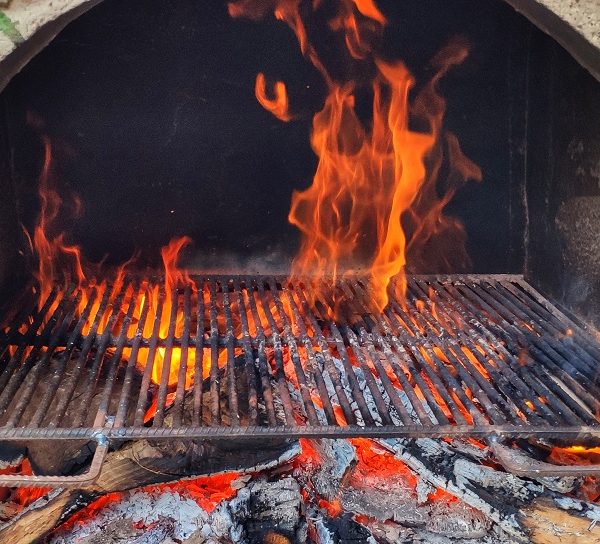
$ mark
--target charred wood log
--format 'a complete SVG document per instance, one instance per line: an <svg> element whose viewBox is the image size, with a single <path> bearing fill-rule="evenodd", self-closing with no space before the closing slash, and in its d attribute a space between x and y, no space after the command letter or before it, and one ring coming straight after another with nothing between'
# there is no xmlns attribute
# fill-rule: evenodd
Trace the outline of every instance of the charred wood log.
<svg viewBox="0 0 600 544"><path fill-rule="evenodd" d="M297 450L290 448L288 444L270 447L253 447L246 442L235 457L235 464L229 463L232 458L219 452L216 445L209 453L195 450L190 461L190 450L182 444L162 445L158 448L147 441L139 441L126 444L123 448L109 454L99 477L95 483L82 489L57 489L35 502L20 514L0 528L0 542L33 542L45 536L61 523L100 496L108 493L123 491L139 487L224 471L234 470L239 471L265 469L287 460L297 454Z"/></svg>
<svg viewBox="0 0 600 544"><path fill-rule="evenodd" d="M482 464L480 453L475 458L468 456L458 442L459 448L441 441L429 439L413 440L387 440L381 442L410 468L433 486L444 489L462 500L467 504L483 512L506 534L515 542L542 544L553 542L600 542L600 527L596 527L596 521L600 520L600 507L571 499L549 489L541 483L518 477Z"/></svg>

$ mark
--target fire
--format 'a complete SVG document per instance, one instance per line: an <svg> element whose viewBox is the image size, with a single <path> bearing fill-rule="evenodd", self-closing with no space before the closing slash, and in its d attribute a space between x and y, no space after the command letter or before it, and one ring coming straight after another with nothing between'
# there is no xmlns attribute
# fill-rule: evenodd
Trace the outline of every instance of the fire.
<svg viewBox="0 0 600 544"><path fill-rule="evenodd" d="M597 464L600 460L600 447L587 447L579 445L575 445L567 447L553 447L547 460L553 463L564 465L576 465Z"/></svg>
<svg viewBox="0 0 600 544"><path fill-rule="evenodd" d="M262 106L280 120L286 122L287 122L293 119L288 110L288 98L285 83L278 81L275 84L273 90L274 98L270 98L267 96L266 85L266 79L263 73L259 73L256 78L255 93L257 99Z"/></svg>
<svg viewBox="0 0 600 544"><path fill-rule="evenodd" d="M134 336L145 304L148 308L142 333L145 338L152 336L154 324L160 311L159 326L159 336L163 341L170 335L180 337L183 331L184 323L183 309L178 307L178 290L188 287L194 297L204 295L197 292L195 284L186 271L178 267L178 259L181 251L192 242L189 237L173 238L161 251L164 273L164 285L146 283L136 292L132 285L126 285L128 267L136 260L137 254L117 269L110 284L106 279L97 282L96 275L111 276L84 260L79 246L65 243L66 236L62 229L66 205L57 188L52 144L49 136L43 134L44 160L39 181L40 210L37 222L30 237L32 249L37 257L38 265L34 274L39 286L39 308L43 306L54 289L60 290L47 315L51 314L73 284L77 289L72 296L78 296L78 315L88 315L82 328L82 334L88 334L94 329L99 336L111 325L111 334L119 334L117 329L129 305L133 304L131 324L127 332L129 339ZM169 386L177 382L182 356L182 348L174 346L169 352L166 347L158 347L153 360L149 360L149 348L139 348L136 362L142 371L148 365L152 365L151 379L156 383L160 383L162 377ZM190 346L186 351L187 360L186 387L191 386L196 350ZM81 201L74 195L69 206L76 216L81 208ZM123 357L131 356L131 348L124 348ZM111 308L120 301L120 308ZM92 306L85 314L88 303ZM114 320L111 315L119 317Z"/></svg>
<svg viewBox="0 0 600 544"><path fill-rule="evenodd" d="M42 139L44 148L44 160L39 182L40 211L31 241L38 258L38 267L34 274L40 288L39 309L44 304L56 284L56 280L61 276L64 283L74 282L78 285L82 285L85 279L79 246L65 244L65 234L60 229L60 212L63 205L63 200L54 186L53 155L52 145L49 137L45 134ZM75 199L75 208L78 212L80 208L80 201Z"/></svg>
<svg viewBox="0 0 600 544"><path fill-rule="evenodd" d="M363 88L354 80L335 82L310 43L298 0L238 0L229 4L229 14L257 19L266 15L270 7L276 18L285 22L296 34L302 52L323 76L328 92L323 108L314 115L311 144L319 160L312 184L306 191L294 193L288 220L302 232L301 249L293 263L292 276L336 277L362 271L356 260L363 257L374 295L374 306L381 311L387 304L390 279L397 276L398 295L404 296L406 289L404 274L407 266L440 269L455 261L464 266L467 261L464 230L458 220L443 216L444 209L459 187L469 179L481 180L480 169L463 155L455 136L442 130L446 103L437 90L438 83L451 67L461 63L467 55L468 47L458 41L447 46L432 60L433 78L410 100L416 82L403 62L384 62L372 50L373 37L382 33L387 21L372 0L337 0L338 12L329 22L333 32L342 32L347 51L353 59L365 64L365 73L374 72L369 84L373 99L370 124L360 119L355 106L355 93ZM284 83L276 83L274 99L266 99L264 74L258 74L256 88L258 101L279 119L289 120ZM318 282L313 297L325 296L326 282ZM443 164L448 173L446 179L438 179ZM426 128L420 131L411 128L415 123ZM320 2L312 2L312 10L318 10Z"/></svg>

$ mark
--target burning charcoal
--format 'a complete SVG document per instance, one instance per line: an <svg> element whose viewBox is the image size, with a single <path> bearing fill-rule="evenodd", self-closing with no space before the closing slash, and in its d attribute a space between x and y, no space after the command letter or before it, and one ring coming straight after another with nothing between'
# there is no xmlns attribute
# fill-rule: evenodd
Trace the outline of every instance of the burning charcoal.
<svg viewBox="0 0 600 544"><path fill-rule="evenodd" d="M78 541L81 544L116 544L125 541L130 542L136 537L143 533L143 529L137 529L131 524L129 520L120 519L106 525L101 532L82 538Z"/></svg>
<svg viewBox="0 0 600 544"><path fill-rule="evenodd" d="M351 514L346 513L338 517L334 518L320 519L314 524L318 539L318 544L374 544L375 541L370 531L365 527L358 523L353 519Z"/></svg>
<svg viewBox="0 0 600 544"><path fill-rule="evenodd" d="M81 521L63 530L59 528L53 538L48 541L52 544L69 544L73 542L84 542L88 544L111 544L115 542L133 544L161 544L171 538L182 541L193 535L196 531L203 530L204 536L217 536L211 523L211 516L192 499L183 497L179 494L166 491L159 494L138 491L113 502L98 510L92 512Z"/></svg>
<svg viewBox="0 0 600 544"><path fill-rule="evenodd" d="M342 506L345 510L370 516L382 521L393 519L399 523L411 526L425 526L428 515L427 509L417 505L416 497L409 485L396 478L392 478L388 485L382 483L382 487L374 488L370 486L358 489L353 487L345 488L341 495Z"/></svg>
<svg viewBox="0 0 600 544"><path fill-rule="evenodd" d="M274 543L278 541L284 542L284 538L295 544L301 544L306 542L306 525L301 515L302 499L298 483L292 477L286 477L273 482L263 479L254 481L247 487L239 492L237 497L231 501L230 506L233 517L241 527L241 536L250 544L262 544L266 542L265 538Z"/></svg>
<svg viewBox="0 0 600 544"><path fill-rule="evenodd" d="M147 528L144 534L130 540L130 544L168 544L168 541L174 542L170 537L174 535L175 526L174 519L166 517L160 517L156 523Z"/></svg>
<svg viewBox="0 0 600 544"><path fill-rule="evenodd" d="M340 492L340 488L347 473L356 462L356 455L353 446L346 440L325 440L311 442L321 457L321 462L316 472L310 476L310 480L314 487L317 494L330 501L336 499Z"/></svg>
<svg viewBox="0 0 600 544"><path fill-rule="evenodd" d="M368 529L375 539L378 544L397 544L401 543L410 544L415 544L416 540L415 530L390 521L382 522L372 519L363 521L364 525L368 525Z"/></svg>
<svg viewBox="0 0 600 544"><path fill-rule="evenodd" d="M0 470L4 470L13 467L17 467L23 460L26 453L26 449L20 441L19 443L4 443L0 444Z"/></svg>

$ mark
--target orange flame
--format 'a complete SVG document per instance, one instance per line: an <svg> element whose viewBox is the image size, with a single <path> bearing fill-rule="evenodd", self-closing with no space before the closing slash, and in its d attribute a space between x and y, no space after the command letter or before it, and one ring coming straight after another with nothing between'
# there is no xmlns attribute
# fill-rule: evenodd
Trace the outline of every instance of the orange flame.
<svg viewBox="0 0 600 544"><path fill-rule="evenodd" d="M266 85L266 79L263 73L259 73L256 78L255 93L257 99L262 106L280 120L286 122L290 121L293 118L288 111L288 98L285 84L280 81L276 82L273 89L274 98L270 98L267 96Z"/></svg>
<svg viewBox="0 0 600 544"><path fill-rule="evenodd" d="M40 292L39 304L41 308L50 294L53 288L59 280L65 285L74 281L80 286L85 280L79 247L72 245L67 245L64 240L64 232L55 233L59 229L58 220L63 201L53 184L53 171L52 148L51 141L45 134L42 138L44 147L44 160L39 182L40 211L32 239L33 247L38 258L38 269L33 273L39 284ZM80 209L80 203L76 199L75 204L76 208Z"/></svg>
<svg viewBox="0 0 600 544"><path fill-rule="evenodd" d="M119 323L124 316L129 301L134 303L131 322L127 333L132 338L146 302L149 307L143 331L144 336L149 337L152 333L153 326L161 300L161 286L157 284L151 286L148 301L143 291L137 293L128 285L120 308L112 309L124 287L127 267L136 259L137 254L118 268L111 286L105 280L96 285L93 272L99 272L88 263L84 263L79 246L65 244L65 234L60 229L64 203L55 185L52 146L49 136L43 135L44 160L39 182L40 213L31 239L32 247L38 259L38 269L34 274L39 284L40 295L39 306L43 305L54 288L62 288L63 292L73 282L78 288L77 295L79 299L78 310L80 316L87 307L92 286L97 292L82 329L82 334L88 334L95 325L97 334L102 334L108 326L111 314L121 316L113 323ZM189 237L174 238L169 244L160 250L164 268L164 297L160 319L159 337L164 340L171 332L178 337L182 334L184 317L182 309L177 308L179 297L175 296L176 289L189 286L195 295L196 287L188 273L177 266L180 251L192 241ZM153 361L148 360L149 351L147 347L139 350L137 364L143 368L148 364L153 364L152 379L156 384L160 382L164 365L168 363L169 369L167 384L172 384L177 381L181 357L181 347L172 347L168 361L165 347L158 347ZM77 197L73 197L72 211L77 215L81 209L81 202ZM194 365L190 364L186 384L191 383ZM191 362L195 356L195 348L188 348L188 354ZM131 348L125 348L122 355L127 358L131 353ZM101 311L102 299L106 302ZM61 298L57 297L54 308ZM53 308L47 314L52 314Z"/></svg>
<svg viewBox="0 0 600 544"><path fill-rule="evenodd" d="M330 22L331 29L344 32L346 48L352 57L376 68L370 84L373 96L371 123L365 124L356 113L354 96L357 85L354 81L334 82L309 41L307 31L300 13L300 0L240 0L229 4L229 14L257 19L267 14L270 6L276 18L285 21L296 34L302 52L321 73L329 90L323 109L314 115L311 145L319 160L312 185L306 191L294 193L288 219L302 234L301 249L293 263L292 276L336 277L367 268L374 297L374 304L379 311L387 305L390 279L397 276L398 295L404 296L406 289L404 274L409 256L413 267L440 269L453 260L463 265L468 261L464 249L465 235L460 221L442 216L444 209L459 187L469 179L481 180L480 169L463 155L456 138L442 129L446 101L437 92L438 83L451 67L462 62L469 51L466 45L457 41L444 48L432 61L433 77L411 101L408 97L416 82L403 62L384 62L372 53L372 37L381 32L387 20L371 0L337 0L338 12ZM263 94L256 92L261 105L284 120L289 114L282 88L273 100L265 100ZM314 298L327 295L325 282L318 282L313 294ZM264 75L258 74L257 91L264 91ZM444 181L437 176L446 162L448 174ZM423 128L420 132L412 129L415 120ZM313 2L313 10L317 9L319 2Z"/></svg>
<svg viewBox="0 0 600 544"><path fill-rule="evenodd" d="M159 338L166 339L173 327L174 335L180 335L182 331L184 318L183 311L174 308L178 303L178 297L173 298L173 294L177 288L189 285L195 292L196 286L186 270L179 269L177 264L180 251L193 241L188 237L173 238L166 247L161 248L161 254L163 262L165 278L165 298L162 310L159 334ZM181 348L175 347L171 350L171 360L166 362L170 365L168 377L168 384L172 384L177 382L181 356ZM161 346L157 351L154 362L152 373L152 380L156 383L160 383L167 349ZM149 336L152 332L153 318L159 305L159 286L155 285L152 291L150 306L150 315L151 319L147 319L145 334ZM176 312L175 322L171 322L172 310ZM190 350L193 357L196 350Z"/></svg>

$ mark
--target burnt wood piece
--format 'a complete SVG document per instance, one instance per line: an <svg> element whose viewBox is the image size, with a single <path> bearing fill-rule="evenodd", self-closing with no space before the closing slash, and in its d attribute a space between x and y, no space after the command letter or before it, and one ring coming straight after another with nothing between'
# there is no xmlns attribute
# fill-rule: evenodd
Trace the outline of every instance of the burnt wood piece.
<svg viewBox="0 0 600 544"><path fill-rule="evenodd" d="M240 490L236 498L231 501L230 506L233 519L237 519L242 523L244 540L253 543L287 543L306 542L307 528L303 515L303 502L300 486L294 478L288 476L272 482L264 478L257 479L244 488Z"/></svg>
<svg viewBox="0 0 600 544"><path fill-rule="evenodd" d="M228 452L220 451L217 445L204 447L176 442L156 447L147 441L139 441L126 444L123 448L108 454L99 478L95 483L80 490L70 489L53 489L48 495L32 504L20 514L0 528L0 542L16 542L23 543L34 542L51 532L54 528L97 498L108 493L122 491L144 486L224 471L237 470L241 472L287 458L285 453L290 449L288 444L271 447L243 442L239 443L239 449L235 456Z"/></svg>
<svg viewBox="0 0 600 544"><path fill-rule="evenodd" d="M600 518L600 507L570 498L547 488L548 479L542 479L538 482L515 476L486 465L493 465L493 459L486 459L486 450L468 450L458 441L448 444L441 441L429 439L413 440L388 440L380 442L430 485L446 490L469 505L483 512L515 543L546 544L552 542L600 542L600 527L596 527L595 520Z"/></svg>

